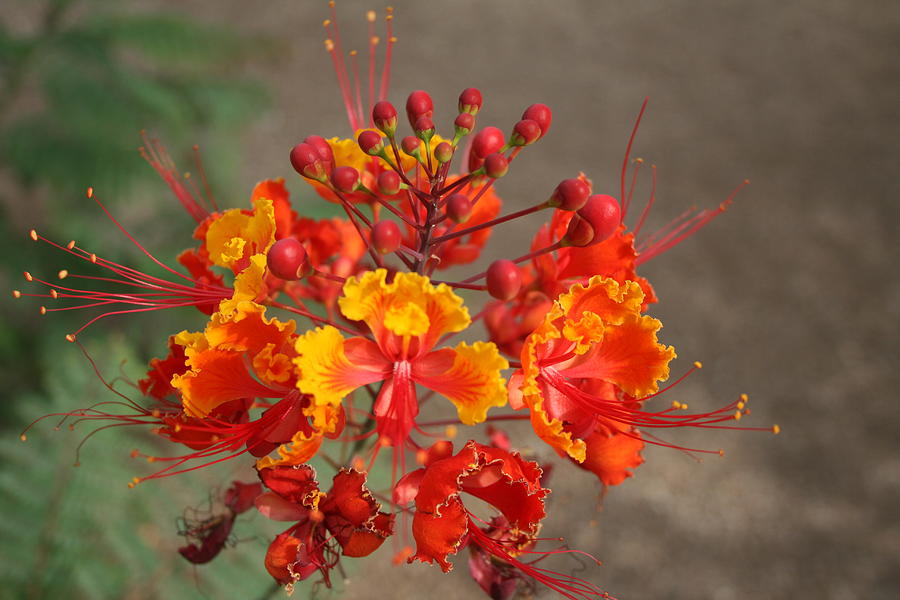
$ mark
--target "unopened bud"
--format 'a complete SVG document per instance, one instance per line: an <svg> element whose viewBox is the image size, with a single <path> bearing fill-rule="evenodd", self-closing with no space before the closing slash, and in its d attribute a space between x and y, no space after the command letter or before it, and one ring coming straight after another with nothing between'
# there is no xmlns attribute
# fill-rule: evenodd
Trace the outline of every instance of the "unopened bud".
<svg viewBox="0 0 900 600"><path fill-rule="evenodd" d="M413 157L418 157L420 154L420 148L421 144L419 138L412 136L406 136L401 141L401 147L404 153Z"/></svg>
<svg viewBox="0 0 900 600"><path fill-rule="evenodd" d="M372 116L375 127L384 133L389 137L393 136L396 130L398 121L396 108L390 102L384 101L379 101L374 106L372 112Z"/></svg>
<svg viewBox="0 0 900 600"><path fill-rule="evenodd" d="M446 208L446 213L449 218L456 223L460 224L466 222L469 218L471 214L472 208L470 199L465 194L457 193L452 195L447 199Z"/></svg>
<svg viewBox="0 0 900 600"><path fill-rule="evenodd" d="M548 133L552 120L552 111L547 105L539 103L530 105L523 113L521 118L524 120L533 120L538 124L541 130L540 138Z"/></svg>
<svg viewBox="0 0 900 600"><path fill-rule="evenodd" d="M593 245L604 241L612 236L618 228L621 222L621 211L618 201L612 196L599 194L591 196L583 207L578 210L570 222L566 234L561 241L566 245L580 247Z"/></svg>
<svg viewBox="0 0 900 600"><path fill-rule="evenodd" d="M502 177L507 174L509 167L509 161L502 153L493 153L486 157L484 163L485 172L490 178L497 179Z"/></svg>
<svg viewBox="0 0 900 600"><path fill-rule="evenodd" d="M473 115L468 113L460 113L454 121L455 133L458 136L468 135L475 126L475 119Z"/></svg>
<svg viewBox="0 0 900 600"><path fill-rule="evenodd" d="M506 301L515 297L518 293L521 287L522 282L518 267L512 261L505 259L500 259L493 262L488 268L486 274L486 283L489 294L495 298Z"/></svg>
<svg viewBox="0 0 900 600"><path fill-rule="evenodd" d="M293 167L298 173L307 178L322 182L326 180L326 171L319 154L311 144L302 142L294 147L290 154L290 160Z"/></svg>
<svg viewBox="0 0 900 600"><path fill-rule="evenodd" d="M308 266L307 254L299 239L288 237L277 241L268 249L266 260L269 271L278 278L290 281L300 279L306 274Z"/></svg>
<svg viewBox="0 0 900 600"><path fill-rule="evenodd" d="M335 168L331 175L331 181L334 187L338 190L345 193L350 193L356 190L358 186L360 176L359 172L356 168L349 166L341 166Z"/></svg>
<svg viewBox="0 0 900 600"><path fill-rule="evenodd" d="M426 116L430 118L433 116L433 102L429 94L422 90L412 91L407 100L406 111L411 127L415 128L416 121L421 117Z"/></svg>
<svg viewBox="0 0 900 600"><path fill-rule="evenodd" d="M374 156L376 156L382 153L384 148L383 138L377 132L370 130L365 130L360 133L358 137L358 144L364 153Z"/></svg>
<svg viewBox="0 0 900 600"><path fill-rule="evenodd" d="M471 152L479 158L484 158L501 150L505 143L503 131L493 126L488 126L477 133L472 140Z"/></svg>
<svg viewBox="0 0 900 600"><path fill-rule="evenodd" d="M435 126L430 116L422 116L417 119L414 128L415 136L427 142L432 138L435 132Z"/></svg>
<svg viewBox="0 0 900 600"><path fill-rule="evenodd" d="M442 142L435 147L434 152L435 159L442 164L448 163L452 158L453 154L453 150L451 145L447 142Z"/></svg>
<svg viewBox="0 0 900 600"><path fill-rule="evenodd" d="M476 88L467 88L460 94L458 107L460 113L464 113L473 115L477 114L482 106L483 100L481 92Z"/></svg>
<svg viewBox="0 0 900 600"><path fill-rule="evenodd" d="M374 224L371 233L372 244L376 251L382 254L387 254L393 252L399 248L401 241L401 234L399 226L393 221L389 220L382 220Z"/></svg>
<svg viewBox="0 0 900 600"><path fill-rule="evenodd" d="M514 146L526 146L531 144L540 139L542 132L541 128L536 121L528 119L524 119L517 122L513 128L513 132L510 137L510 144Z"/></svg>
<svg viewBox="0 0 900 600"><path fill-rule="evenodd" d="M334 165L334 160L333 151L329 143L321 136L316 135L306 136L303 142L313 146L328 170Z"/></svg>
<svg viewBox="0 0 900 600"><path fill-rule="evenodd" d="M377 182L378 189L380 193L386 196L392 196L397 194L400 190L401 181L399 175L393 171L384 171L378 175Z"/></svg>
<svg viewBox="0 0 900 600"><path fill-rule="evenodd" d="M584 180L577 178L572 178L561 181L557 186L548 202L550 206L556 207L562 210L573 211L577 210L583 207L589 198L590 192L590 187Z"/></svg>

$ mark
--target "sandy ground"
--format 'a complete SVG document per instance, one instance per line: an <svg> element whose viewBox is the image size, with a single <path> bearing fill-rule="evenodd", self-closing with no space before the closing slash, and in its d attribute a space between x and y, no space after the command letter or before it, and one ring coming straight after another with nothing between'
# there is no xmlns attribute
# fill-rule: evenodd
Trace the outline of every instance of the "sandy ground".
<svg viewBox="0 0 900 600"><path fill-rule="evenodd" d="M729 211L697 237L643 267L662 300L651 312L664 322L663 340L679 349L678 373L698 359L706 366L669 396L708 410L744 391L752 396L753 424L779 423L784 433L674 432L666 439L689 446L726 449L727 455L698 462L677 451L652 447L634 478L609 492L597 516L597 483L573 469L557 469L545 534L567 536L572 546L594 553L605 565L584 575L622 599L893 598L900 596L900 480L897 329L900 294L896 268L898 90L896 57L900 10L889 2L780 1L561 2L474 1L395 2L397 45L391 99L400 106L409 90L425 87L435 97L437 126L447 131L459 90L478 85L487 98L479 122L508 129L526 105L541 100L556 111L551 135L525 153L498 187L509 207L525 207L545 196L559 180L585 170L599 189L617 193L618 170L631 126L644 95L652 99L635 152L659 167L659 200L646 229L658 228L690 205L715 206L745 177L753 182ZM272 92L275 106L246 136L239 199L256 179L289 174L285 151L307 134L350 135L318 27L325 12L324 2L195 0L152 3L284 41L281 59L257 73ZM399 570L368 560L348 588L347 598L374 598L372 579L392 590L391 597L478 598L462 564L448 577L420 564ZM506 227L488 250L493 256L523 252L536 224L530 221ZM371 3L339 2L346 39L363 40L362 13ZM637 197L647 197L649 178L644 178Z"/></svg>

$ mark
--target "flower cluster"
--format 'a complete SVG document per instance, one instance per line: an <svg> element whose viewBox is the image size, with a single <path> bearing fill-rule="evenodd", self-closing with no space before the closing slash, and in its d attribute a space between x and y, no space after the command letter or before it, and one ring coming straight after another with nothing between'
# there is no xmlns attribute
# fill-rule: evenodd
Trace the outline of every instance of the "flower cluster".
<svg viewBox="0 0 900 600"><path fill-rule="evenodd" d="M553 113L545 104L529 105L507 135L497 126L475 126L484 99L477 88L462 91L451 130L438 134L431 96L423 90L411 92L404 107L411 135L402 136L399 112L388 100L389 62L376 78L374 13L370 13L370 79L365 110L356 64L347 69L335 19L328 20L326 47L334 60L353 138L308 136L290 151L290 164L319 197L340 207L346 217L315 220L294 209L282 179L259 182L244 207L221 210L206 189L181 176L158 142L146 137L143 153L196 222L193 245L177 257L180 269L156 258L129 235L89 190L88 194L163 275L154 275L104 259L74 243L57 244L32 231L30 235L106 272L96 275L61 272L56 283L25 274L48 291L29 295L67 302L41 312L97 307L103 311L67 337L71 341L98 318L189 306L204 314L205 325L169 336L167 356L151 360L136 400L111 388L121 399L70 412L82 421L144 425L179 450L165 456L145 456L158 468L129 485L233 459L254 460L259 482L233 484L225 495L222 512L184 527L190 543L180 553L195 564L212 560L228 540L238 515L254 507L268 519L290 523L270 544L263 564L276 581L288 587L311 577L330 586L330 573L343 557L367 557L389 537L395 540L395 563L419 561L450 571L453 557L468 547L472 578L493 598L507 598L539 583L569 598L606 597L593 583L536 565L547 554L575 552L538 537L547 508L547 458L554 453L594 475L604 487L620 484L643 462L641 452L647 442L686 450L648 431L675 427L730 428L747 412L746 396L711 412L692 412L680 401L658 406L676 351L658 339L662 323L645 313L658 296L636 269L694 233L725 209L731 197L714 210L689 211L659 231L636 242L654 195L631 230L625 223L633 190L627 191L631 141L624 160L618 197L596 192L581 172L547 186L538 202L501 215L502 202L493 186L511 170L516 157L550 133ZM473 264L498 225L539 211L548 217L522 255L498 258L485 269L457 282L440 278L442 269ZM497 422L525 420L548 449L528 458L515 451ZM373 490L366 477L390 454L390 488ZM329 491L309 462L316 457L335 470ZM421 419L420 406L431 398L444 419ZM395 41L387 11L387 62ZM467 442L451 441L464 425ZM454 341L463 332L482 341ZM488 430L467 428L488 422Z"/></svg>

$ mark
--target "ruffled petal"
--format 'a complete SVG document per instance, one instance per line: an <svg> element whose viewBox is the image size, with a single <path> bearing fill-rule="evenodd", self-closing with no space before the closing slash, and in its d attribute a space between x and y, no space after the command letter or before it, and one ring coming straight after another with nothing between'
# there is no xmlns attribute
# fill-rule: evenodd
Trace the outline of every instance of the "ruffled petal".
<svg viewBox="0 0 900 600"><path fill-rule="evenodd" d="M302 465L314 457L322 443L323 437L321 433L310 434L301 430L294 434L290 442L280 445L277 449L278 458L266 456L259 459L256 465L259 470L268 469L279 466L295 466Z"/></svg>
<svg viewBox="0 0 900 600"><path fill-rule="evenodd" d="M345 396L361 386L384 380L390 375L391 365L382 356L377 346L371 342L358 337L350 345L335 327L326 326L308 332L297 338L295 348L299 356L293 361L302 373L296 385L302 392L313 396L315 404L321 406L328 405L337 406ZM367 362L357 363L349 360L344 346L349 346L354 355L367 358Z"/></svg>
<svg viewBox="0 0 900 600"><path fill-rule="evenodd" d="M248 264L235 278L233 285L233 293L231 298L220 301L218 311L222 316L229 317L237 313L243 302L249 301L254 302L269 291L265 282L266 264L266 254L258 254L251 257Z"/></svg>
<svg viewBox="0 0 900 600"><path fill-rule="evenodd" d="M227 210L210 224L206 233L205 245L211 260L216 265L229 268L236 273L245 268L251 256L266 252L275 239L275 218L273 200L261 197L255 199L252 211L236 209Z"/></svg>
<svg viewBox="0 0 900 600"><path fill-rule="evenodd" d="M617 431L611 434L605 427L598 427L594 433L585 439L587 450L584 461L576 464L583 469L593 472L603 484L608 486L617 485L633 475L632 470L644 462L640 453L644 446L644 442L640 439L639 434L636 430L632 430L628 433Z"/></svg>
<svg viewBox="0 0 900 600"><path fill-rule="evenodd" d="M442 505L439 512L430 512L417 508L413 521L412 527L413 535L416 541L416 552L408 561L416 560L427 563L437 562L444 572L449 572L453 565L448 561L448 556L457 552L468 530L468 516L464 507L458 496L454 496Z"/></svg>
<svg viewBox="0 0 900 600"><path fill-rule="evenodd" d="M493 343L485 342L476 342L472 345L462 342L453 349L444 349L433 352L413 363L413 379L418 383L448 398L457 408L460 421L468 426L484 421L489 408L503 406L507 401L506 383L501 372L509 366Z"/></svg>
<svg viewBox="0 0 900 600"><path fill-rule="evenodd" d="M580 284L573 285L567 293L560 295L558 302L562 311L568 318L578 320L582 314L587 312L595 314L605 323L614 325L623 321L626 315L639 313L644 297L640 287L636 282L628 281L621 285L613 279L598 276L591 278L586 287Z"/></svg>

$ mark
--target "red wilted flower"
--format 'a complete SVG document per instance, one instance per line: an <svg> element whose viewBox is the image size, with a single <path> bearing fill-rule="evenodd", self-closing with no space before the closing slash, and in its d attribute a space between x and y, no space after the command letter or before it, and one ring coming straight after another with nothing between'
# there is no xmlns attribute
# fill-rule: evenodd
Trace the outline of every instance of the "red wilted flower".
<svg viewBox="0 0 900 600"><path fill-rule="evenodd" d="M314 470L306 465L294 466L279 466L258 469L260 478L270 492L260 495L256 500L257 509L267 518L279 521L296 521L294 525L276 537L270 546L266 558L266 569L280 584L289 585L306 578L317 570L321 572L325 583L330 586L329 572L337 563L341 554L352 557L364 557L375 551L393 531L393 516L380 511L380 506L366 487L366 475L351 469L341 469L334 477L332 487L327 493L320 492Z"/></svg>
<svg viewBox="0 0 900 600"><path fill-rule="evenodd" d="M196 564L208 563L218 555L229 539L236 517L254 506L255 499L262 491L261 483L246 484L236 481L224 494L222 511L198 519L194 514L190 519L185 516L183 527L179 533L187 538L190 544L179 548L179 553L190 562Z"/></svg>

